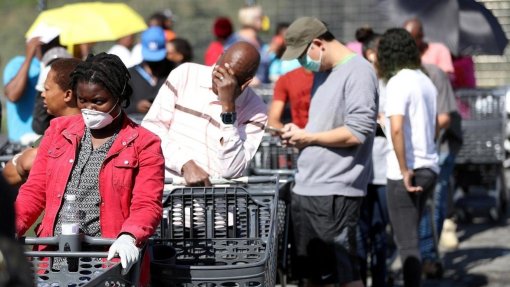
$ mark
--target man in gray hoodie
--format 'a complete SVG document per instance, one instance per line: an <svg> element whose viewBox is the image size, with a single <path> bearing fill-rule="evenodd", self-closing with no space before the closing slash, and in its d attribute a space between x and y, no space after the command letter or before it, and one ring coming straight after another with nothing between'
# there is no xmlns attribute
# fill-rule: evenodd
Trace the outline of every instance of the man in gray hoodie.
<svg viewBox="0 0 510 287"><path fill-rule="evenodd" d="M359 269L356 259L356 228L359 217L359 210L371 173L371 153L376 125L378 95L377 90L377 80L373 67L365 60L341 44L328 30L324 23L315 18L303 17L293 22L287 31L286 38L287 48L282 57L283 60L298 59L302 66L316 73L312 93L308 124L303 130L292 124L287 124L283 129L282 138L285 144L293 145L301 149L292 197L291 214L294 225L299 272L307 281L307 286L332 286L336 284L343 286L363 286L359 274Z"/></svg>

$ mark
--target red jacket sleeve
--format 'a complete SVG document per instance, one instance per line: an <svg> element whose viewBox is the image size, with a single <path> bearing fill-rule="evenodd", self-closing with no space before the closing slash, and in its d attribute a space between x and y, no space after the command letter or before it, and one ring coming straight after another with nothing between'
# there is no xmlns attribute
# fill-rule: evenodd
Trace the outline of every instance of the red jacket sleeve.
<svg viewBox="0 0 510 287"><path fill-rule="evenodd" d="M36 220L45 208L46 200L46 171L47 173L48 152L56 132L57 128L53 120L52 123L45 133L38 149L33 165L26 183L21 186L15 202L16 216L16 228L18 236L23 235L31 226Z"/></svg>
<svg viewBox="0 0 510 287"><path fill-rule="evenodd" d="M137 244L144 241L153 234L162 217L162 196L164 184L164 158L161 149L161 143L159 138L145 130L137 140L138 141L139 161L139 173L135 175L129 216L122 225L121 233L126 232L135 236Z"/></svg>

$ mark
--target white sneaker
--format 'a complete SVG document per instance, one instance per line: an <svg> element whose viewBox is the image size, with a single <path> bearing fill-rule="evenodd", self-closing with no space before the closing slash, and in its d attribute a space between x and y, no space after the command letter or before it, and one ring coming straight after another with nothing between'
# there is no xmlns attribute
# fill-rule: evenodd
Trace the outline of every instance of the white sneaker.
<svg viewBox="0 0 510 287"><path fill-rule="evenodd" d="M443 226L439 243L440 248L445 249L452 250L450 249L455 249L458 247L459 243L456 233L456 231L457 225L450 219L445 219Z"/></svg>

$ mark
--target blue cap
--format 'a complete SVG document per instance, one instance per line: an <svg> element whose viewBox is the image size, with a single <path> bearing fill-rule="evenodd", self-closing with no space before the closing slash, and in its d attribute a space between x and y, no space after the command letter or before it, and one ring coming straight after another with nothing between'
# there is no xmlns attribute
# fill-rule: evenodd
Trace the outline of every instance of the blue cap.
<svg viewBox="0 0 510 287"><path fill-rule="evenodd" d="M163 60L166 56L167 52L166 47L165 34L163 29L158 26L154 26L156 27L151 27L144 31L141 36L142 54L143 60L151 62L157 62Z"/></svg>

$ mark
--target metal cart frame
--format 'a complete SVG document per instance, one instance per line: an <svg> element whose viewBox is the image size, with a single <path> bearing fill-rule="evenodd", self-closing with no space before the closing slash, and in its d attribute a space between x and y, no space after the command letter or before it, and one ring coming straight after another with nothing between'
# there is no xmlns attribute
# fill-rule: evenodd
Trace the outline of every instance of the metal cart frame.
<svg viewBox="0 0 510 287"><path fill-rule="evenodd" d="M487 215L494 221L498 221L503 218L507 208L507 193L505 181L503 163L505 159L504 145L506 121L505 98L509 88L496 88L492 89L469 89L457 91L459 109L462 119L463 145L456 158L456 164L454 172L455 186L454 205L457 216L463 221L469 221L473 216Z"/></svg>

